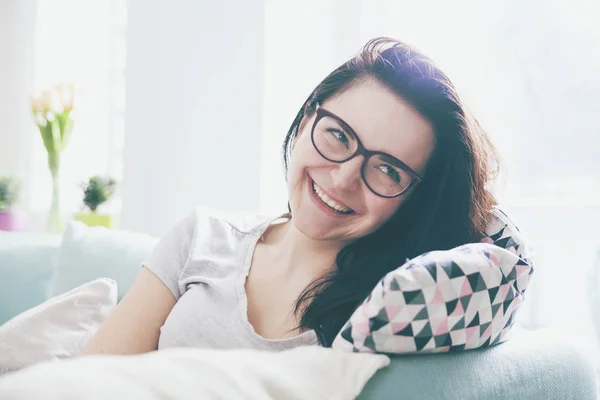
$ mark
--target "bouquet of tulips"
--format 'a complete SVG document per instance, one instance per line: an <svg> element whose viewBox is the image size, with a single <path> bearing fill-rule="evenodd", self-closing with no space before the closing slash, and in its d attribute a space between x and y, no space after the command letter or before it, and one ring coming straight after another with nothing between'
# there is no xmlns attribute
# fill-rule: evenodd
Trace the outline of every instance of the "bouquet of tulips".
<svg viewBox="0 0 600 400"><path fill-rule="evenodd" d="M81 88L73 84L58 84L41 92L38 96L33 96L31 100L32 109L35 122L41 134L43 142L48 154L48 162L53 184L53 191L52 202L46 230L59 234L63 229L62 220L60 214L59 188L60 162L61 154L68 144L75 120L75 111L81 101L82 93Z"/></svg>

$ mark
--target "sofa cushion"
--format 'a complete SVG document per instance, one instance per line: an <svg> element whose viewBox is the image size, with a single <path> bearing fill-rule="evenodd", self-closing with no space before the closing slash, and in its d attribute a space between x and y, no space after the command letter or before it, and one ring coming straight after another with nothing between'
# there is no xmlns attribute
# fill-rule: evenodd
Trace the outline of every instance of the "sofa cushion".
<svg viewBox="0 0 600 400"><path fill-rule="evenodd" d="M333 348L350 351L390 353L443 352L461 351L498 344L507 340L534 270L528 249L517 227L498 208L492 214L486 234L481 243L471 243L448 250L429 252L408 261L402 266L388 273L377 285L368 297L356 310L333 342Z"/></svg>
<svg viewBox="0 0 600 400"><path fill-rule="evenodd" d="M69 221L57 258L57 264L50 284L49 297L53 297L93 280L100 278L110 278L117 282L119 301L125 295L140 271L142 260L147 257L157 240L147 235L143 234L117 230L109 230L103 227L89 227L79 221Z"/></svg>
<svg viewBox="0 0 600 400"><path fill-rule="evenodd" d="M59 359L73 357L79 355L104 321L116 307L117 299L117 287L114 281L103 278L85 284L68 292L50 299L41 304L18 315L0 326L0 375L26 367L45 360Z"/></svg>
<svg viewBox="0 0 600 400"><path fill-rule="evenodd" d="M0 325L17 315L45 301L47 293L47 287L52 275L55 260L61 240L60 236L56 235L10 232L0 231Z"/></svg>

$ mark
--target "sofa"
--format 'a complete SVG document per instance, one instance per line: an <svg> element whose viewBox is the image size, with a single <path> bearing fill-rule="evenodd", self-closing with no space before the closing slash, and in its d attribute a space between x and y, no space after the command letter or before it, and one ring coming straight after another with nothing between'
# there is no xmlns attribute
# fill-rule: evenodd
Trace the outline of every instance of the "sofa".
<svg viewBox="0 0 600 400"><path fill-rule="evenodd" d="M390 366L381 370L369 381L359 397L360 400L400 398L404 400L419 399L461 400L482 399L490 400L511 399L571 399L584 400L597 398L598 388L595 360L578 340L559 331L549 329L527 330L516 324L507 342L487 348L454 353L393 356ZM137 233L107 230L103 228L90 228L72 221L63 236L30 233L0 232L0 325L22 312L43 302L49 298L97 278L108 277L117 281L119 298L123 297L139 272L141 260L148 254L156 242L156 238Z"/></svg>

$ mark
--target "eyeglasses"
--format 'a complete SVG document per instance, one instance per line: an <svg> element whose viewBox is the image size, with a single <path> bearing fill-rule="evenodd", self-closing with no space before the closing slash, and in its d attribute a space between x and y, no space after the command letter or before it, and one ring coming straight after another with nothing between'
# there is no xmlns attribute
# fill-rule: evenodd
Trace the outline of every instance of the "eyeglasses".
<svg viewBox="0 0 600 400"><path fill-rule="evenodd" d="M367 187L376 195L386 198L394 198L401 195L422 180L420 176L400 160L386 153L366 150L353 129L339 117L331 112L317 105L316 116L311 133L311 139L314 147L321 156L332 162L343 163L359 155L365 157L361 169L361 176Z"/></svg>

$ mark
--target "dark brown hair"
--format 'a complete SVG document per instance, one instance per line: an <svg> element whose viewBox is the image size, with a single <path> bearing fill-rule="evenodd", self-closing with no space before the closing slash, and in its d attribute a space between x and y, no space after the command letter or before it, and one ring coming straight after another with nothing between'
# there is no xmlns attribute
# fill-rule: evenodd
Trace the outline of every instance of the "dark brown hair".
<svg viewBox="0 0 600 400"><path fill-rule="evenodd" d="M298 135L303 119L312 116L317 105L367 78L375 79L403 98L430 122L434 129L436 144L422 181L394 215L382 226L375 231L345 247L337 254L335 270L310 284L296 301L295 313L301 315L299 329L315 329L321 345L329 346L350 316L383 276L404 264L406 260L432 250L445 250L467 243L479 241L483 236L491 209L495 204L495 199L485 186L497 175L499 163L498 156L490 139L466 110L449 78L429 59L408 45L389 38L377 38L368 42L358 54L328 75L313 91L301 107L290 128L283 143L284 166L287 172L294 139Z"/></svg>

